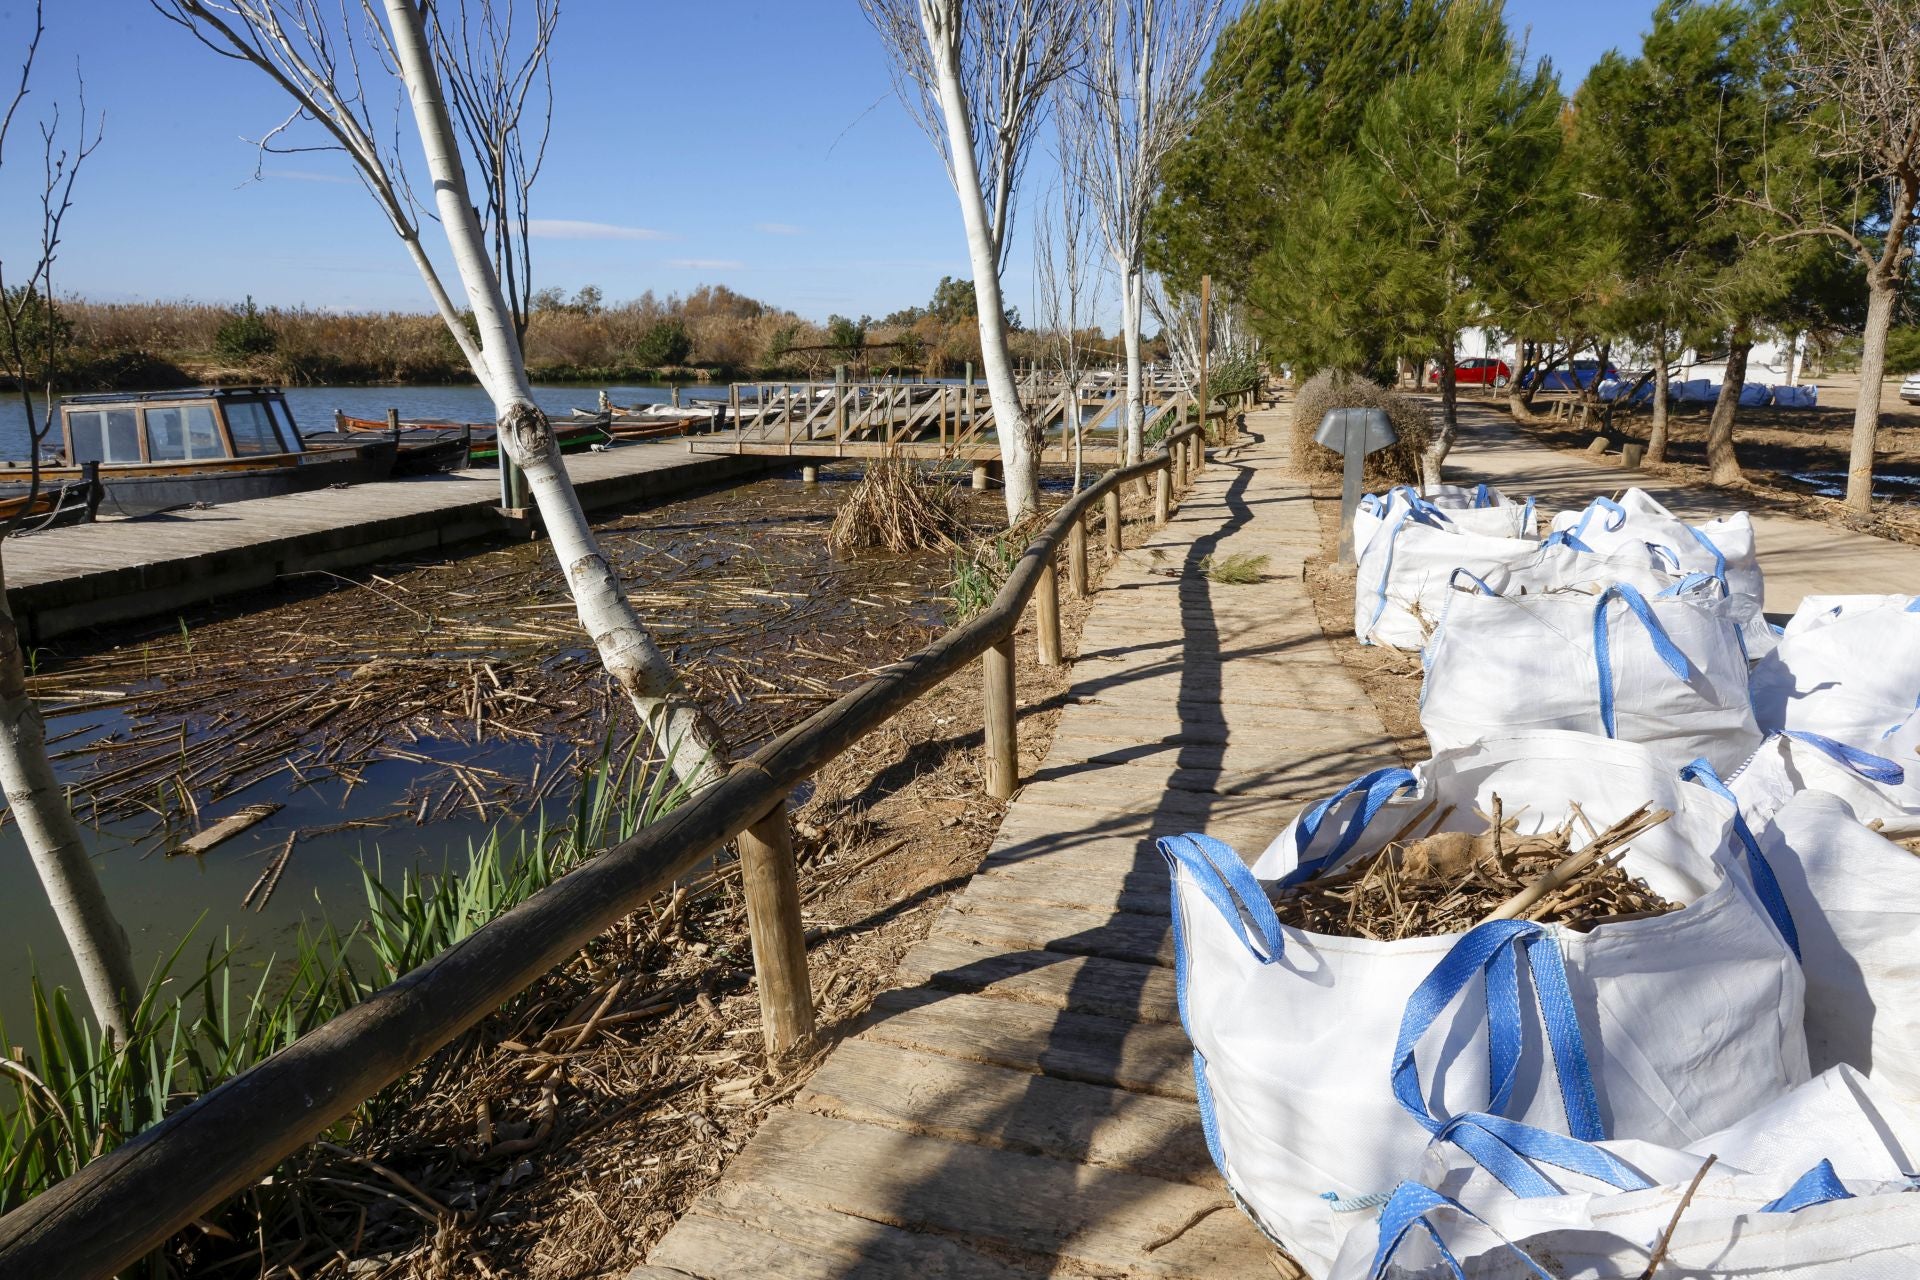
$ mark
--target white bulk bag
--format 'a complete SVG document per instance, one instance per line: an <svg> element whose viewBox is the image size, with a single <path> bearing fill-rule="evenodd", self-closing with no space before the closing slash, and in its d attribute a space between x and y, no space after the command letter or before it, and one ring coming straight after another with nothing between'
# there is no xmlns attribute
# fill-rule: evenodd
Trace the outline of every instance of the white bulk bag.
<svg viewBox="0 0 1920 1280"><path fill-rule="evenodd" d="M1763 730L1813 732L1867 751L1920 708L1920 596L1807 596L1783 631L1775 650L1756 664L1751 675L1755 711Z"/></svg>
<svg viewBox="0 0 1920 1280"><path fill-rule="evenodd" d="M1229 848L1200 835L1161 842L1173 870L1176 948L1183 1022L1194 1045L1203 1127L1216 1162L1250 1215L1315 1275L1323 1275L1358 1205L1392 1189L1447 1115L1492 1109L1584 1135L1629 1135L1674 1145L1708 1133L1806 1078L1801 979L1787 943L1744 872L1728 875L1732 803L1682 780L1637 745L1564 733L1532 733L1441 754L1414 773L1394 768L1369 775L1298 817L1250 871ZM1495 792L1525 832L1558 824L1575 800L1599 829L1650 803L1674 814L1634 842L1626 867L1685 909L1657 918L1608 924L1583 933L1499 920L1462 935L1386 942L1316 935L1279 924L1262 883L1373 853L1431 803L1450 829L1467 830ZM1447 998L1428 1002L1432 1025L1400 1050L1404 1015L1416 990L1454 981ZM1386 1087L1394 1074L1426 1110L1417 1118ZM1485 971L1492 1003L1460 990ZM1522 989L1537 992L1544 1014L1523 1013Z"/></svg>
<svg viewBox="0 0 1920 1280"><path fill-rule="evenodd" d="M1400 1185L1372 1221L1347 1235L1332 1280L1406 1276L1542 1277L1546 1280L1616 1280L1643 1274L1663 1239L1667 1244L1660 1275L1841 1280L1909 1275L1920 1262L1920 1201L1907 1174L1920 1150L1920 1121L1909 1103L1879 1090L1848 1067L1835 1067L1723 1131L1676 1150L1633 1141L1587 1144L1490 1118L1461 1125L1483 1158L1476 1162L1458 1141L1436 1142L1425 1156L1418 1179Z"/></svg>
<svg viewBox="0 0 1920 1280"><path fill-rule="evenodd" d="M1421 496L1429 503L1440 510L1457 531L1517 538L1538 538L1539 532L1535 499L1530 496L1523 502L1516 502L1495 486L1481 483L1471 488L1448 484L1428 485Z"/></svg>
<svg viewBox="0 0 1920 1280"><path fill-rule="evenodd" d="M1595 592L1563 590L1532 595L1487 592L1476 580L1457 580L1426 654L1420 719L1435 752L1503 733L1526 729L1564 729L1639 742L1653 749L1675 769L1703 756L1720 772L1730 773L1747 760L1762 741L1748 698L1746 657L1719 580L1697 576L1650 598L1628 583L1614 583Z"/></svg>
<svg viewBox="0 0 1920 1280"><path fill-rule="evenodd" d="M1551 532L1567 534L1573 545L1606 554L1625 548L1651 548L1670 561L1677 573L1703 572L1723 578L1741 623L1750 658L1757 658L1773 649L1775 634L1764 618L1764 580L1757 561L1751 518L1744 511L1696 526L1687 524L1641 488L1629 488L1617 501L1598 496L1582 510L1561 512L1552 522Z"/></svg>
<svg viewBox="0 0 1920 1280"><path fill-rule="evenodd" d="M1920 835L1920 712L1916 712L1890 733L1875 740L1865 749L1816 734L1793 730L1770 736L1755 756L1728 781L1749 824L1756 828L1768 820L1789 798L1802 791L1821 791L1839 798L1856 820L1897 838Z"/></svg>
<svg viewBox="0 0 1920 1280"><path fill-rule="evenodd" d="M1755 833L1796 923L1807 987L1806 1028L1811 1069L1818 1071L1839 1063L1849 1064L1909 1100L1920 1104L1920 905L1920 858L1858 823L1840 798L1809 790L1790 799Z"/></svg>
<svg viewBox="0 0 1920 1280"><path fill-rule="evenodd" d="M1453 531L1437 513L1429 515L1415 508L1401 507L1379 523L1363 542L1356 517L1355 634L1361 643L1420 650L1439 620L1449 579L1456 569L1464 569L1484 579L1496 579L1503 569L1528 563L1538 555L1540 545L1532 540Z"/></svg>

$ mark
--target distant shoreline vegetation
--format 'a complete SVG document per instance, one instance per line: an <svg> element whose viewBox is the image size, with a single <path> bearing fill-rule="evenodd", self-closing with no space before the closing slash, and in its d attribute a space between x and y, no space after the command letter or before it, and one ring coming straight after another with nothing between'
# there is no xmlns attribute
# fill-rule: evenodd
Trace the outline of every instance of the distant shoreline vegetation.
<svg viewBox="0 0 1920 1280"><path fill-rule="evenodd" d="M591 285L570 296L549 289L533 296L525 343L529 375L539 382L727 381L755 379L831 379L835 367L845 363L856 377L887 375L957 376L980 357L970 281L942 279L929 306L904 309L880 320L835 316L823 325L717 285L661 298L649 291L630 301L608 304ZM438 316L424 312L344 312L305 307L260 307L250 297L241 306L185 300L117 304L68 298L34 306L36 324L57 329L56 387L63 391L127 390L252 381L289 385L389 385L472 382L472 374ZM1014 333L1017 358L1045 360L1041 336L1021 330ZM0 381L15 386L23 371L5 368ZM45 384L44 366L24 371L37 384Z"/></svg>

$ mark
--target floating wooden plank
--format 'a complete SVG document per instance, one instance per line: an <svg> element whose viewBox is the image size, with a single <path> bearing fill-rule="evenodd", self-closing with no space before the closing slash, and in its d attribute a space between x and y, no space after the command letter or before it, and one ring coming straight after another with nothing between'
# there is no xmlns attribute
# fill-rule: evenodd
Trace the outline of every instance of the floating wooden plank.
<svg viewBox="0 0 1920 1280"><path fill-rule="evenodd" d="M180 845L167 851L168 856L199 855L258 824L280 810L284 806L276 802L265 802L246 806L183 840Z"/></svg>

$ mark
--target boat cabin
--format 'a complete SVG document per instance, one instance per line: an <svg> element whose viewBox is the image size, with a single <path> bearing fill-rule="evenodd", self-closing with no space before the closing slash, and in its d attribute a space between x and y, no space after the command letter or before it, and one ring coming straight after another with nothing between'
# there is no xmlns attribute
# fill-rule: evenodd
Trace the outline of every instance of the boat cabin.
<svg viewBox="0 0 1920 1280"><path fill-rule="evenodd" d="M301 436L279 388L253 386L226 388L194 388L176 391L68 396L60 402L66 466L97 462L104 466L184 464L296 455L304 451Z"/></svg>

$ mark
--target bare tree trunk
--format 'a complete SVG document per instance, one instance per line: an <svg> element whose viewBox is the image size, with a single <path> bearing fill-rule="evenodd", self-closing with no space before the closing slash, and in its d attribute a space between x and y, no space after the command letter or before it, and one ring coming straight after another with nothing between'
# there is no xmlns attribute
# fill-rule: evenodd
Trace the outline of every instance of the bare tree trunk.
<svg viewBox="0 0 1920 1280"><path fill-rule="evenodd" d="M1665 461L1669 440L1669 413L1668 398L1670 381L1668 339L1664 328L1656 338L1654 346L1655 363L1653 372L1654 390L1648 451L1646 461L1660 464Z"/></svg>
<svg viewBox="0 0 1920 1280"><path fill-rule="evenodd" d="M1038 479L1034 433L1021 404L1008 343L996 241L983 194L978 166L970 140L973 136L969 108L961 83L960 40L939 38L929 32L936 92L947 133L953 181L967 237L981 341L982 364L992 407L1003 468L1007 515L1010 527L1038 508Z"/></svg>
<svg viewBox="0 0 1920 1280"><path fill-rule="evenodd" d="M1422 485L1430 489L1442 483L1442 465L1457 437L1457 411L1458 397L1455 349L1458 336L1449 333L1438 356L1439 376L1442 410L1440 427L1421 457Z"/></svg>
<svg viewBox="0 0 1920 1280"><path fill-rule="evenodd" d="M5 599L3 573L0 569L0 787L64 934L98 1024L123 1046L129 1042L130 1014L140 993L125 932L114 919L71 812L46 756L44 723L27 690L25 663L17 629Z"/></svg>
<svg viewBox="0 0 1920 1280"><path fill-rule="evenodd" d="M1143 437L1145 394L1142 361L1142 319L1144 274L1136 267L1129 267L1122 275L1122 306L1123 338L1127 371L1125 421L1124 460L1129 465L1140 461L1144 455Z"/></svg>
<svg viewBox="0 0 1920 1280"><path fill-rule="evenodd" d="M1522 341L1516 346L1516 364L1507 386L1508 409L1511 416L1518 421L1527 422L1532 415L1530 394L1525 388L1532 375L1533 344Z"/></svg>
<svg viewBox="0 0 1920 1280"><path fill-rule="evenodd" d="M602 662L640 716L675 776L691 787L712 780L727 760L727 746L717 726L701 709L679 697L675 673L645 631L622 586L600 550L561 461L550 423L534 402L509 312L471 201L455 137L415 0L384 0L399 70L408 91L434 189L437 208L471 307L480 344L479 369L495 407L501 445L523 471L557 557L565 571L582 626L592 638Z"/></svg>
<svg viewBox="0 0 1920 1280"><path fill-rule="evenodd" d="M1865 516L1871 512L1874 462L1885 371L1887 338L1896 301L1895 284L1874 272L1868 272L1869 294L1859 373L1859 386L1851 440L1845 507L1852 513Z"/></svg>
<svg viewBox="0 0 1920 1280"><path fill-rule="evenodd" d="M1742 334L1730 342L1725 376L1710 420L1707 441L1708 481L1716 485L1738 484L1744 477L1734 449L1734 428L1741 392L1745 384L1748 361L1754 341Z"/></svg>

